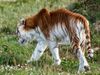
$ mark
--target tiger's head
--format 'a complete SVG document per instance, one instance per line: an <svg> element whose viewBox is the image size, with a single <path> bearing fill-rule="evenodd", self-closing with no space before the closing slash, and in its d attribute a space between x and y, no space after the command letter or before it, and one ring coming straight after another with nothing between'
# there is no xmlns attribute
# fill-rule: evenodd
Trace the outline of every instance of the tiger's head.
<svg viewBox="0 0 100 75"><path fill-rule="evenodd" d="M35 34L36 34L34 22L34 19L31 17L26 19L21 19L19 23L18 24L16 31L17 34L19 38L19 42L20 44L24 44L33 39Z"/></svg>
<svg viewBox="0 0 100 75"><path fill-rule="evenodd" d="M44 32L44 34L48 32L46 31L45 33L45 30L47 26L46 26L48 22L47 19L48 21L48 17L49 15L48 10L44 8L45 9L39 10L41 11L33 16L31 16L25 19L21 19L19 23L18 24L17 31L16 32L19 37L19 41L22 45L23 44L32 39L33 37L38 36L39 36L37 30L38 27L41 28L42 32ZM45 29L44 30L44 28L45 28Z"/></svg>

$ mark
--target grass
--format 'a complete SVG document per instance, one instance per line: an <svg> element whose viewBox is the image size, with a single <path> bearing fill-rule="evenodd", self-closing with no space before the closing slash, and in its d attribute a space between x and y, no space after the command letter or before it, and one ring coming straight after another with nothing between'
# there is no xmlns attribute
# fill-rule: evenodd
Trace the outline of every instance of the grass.
<svg viewBox="0 0 100 75"><path fill-rule="evenodd" d="M17 24L20 19L21 18L32 15L39 11L41 8L45 7L49 9L50 10L56 9L62 7L66 7L71 3L75 1L76 0L69 1L71 0L49 0L51 1L44 0L38 1L40 0L17 0L14 2L0 2L0 75L77 75L78 63L78 61L73 55L70 51L70 47L66 46L60 46L60 54L62 61L61 65L59 66L54 66L52 65L53 61L50 53L48 49L45 52L41 59L37 62L33 62L29 64L26 64L27 59L29 59L36 45L36 42L32 42L25 46L20 46L17 41L18 41L18 39L16 35L15 36L15 31ZM100 58L97 57L100 57L100 52L99 50L95 52L95 55L93 61L88 60L91 67L91 72L81 74L84 75L84 74L89 75L100 75ZM93 27L91 27L92 33L92 42L93 48L96 44L96 46L100 46L100 35L95 33L93 29ZM99 16L100 16L98 12L97 14L97 18L99 19L98 15Z"/></svg>

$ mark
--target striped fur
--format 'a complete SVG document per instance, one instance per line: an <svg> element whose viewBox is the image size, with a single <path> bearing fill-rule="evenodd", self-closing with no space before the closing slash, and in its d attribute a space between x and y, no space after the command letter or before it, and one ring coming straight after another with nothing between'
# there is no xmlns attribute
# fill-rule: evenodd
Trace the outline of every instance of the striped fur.
<svg viewBox="0 0 100 75"><path fill-rule="evenodd" d="M83 51L83 57L82 57L84 61L86 61L86 66L88 66L88 64L86 60L84 57L85 46L87 46L88 54L89 57L93 57L93 50L91 48L90 31L89 24L87 20L84 16L80 15L81 14L74 13L68 10L61 8L63 9L57 9L59 10L49 12L48 10L44 8L45 9L40 10L40 12L33 16L29 17L24 20L24 24L23 21L18 28L19 34L22 31L24 31L25 34L26 32L30 35L31 33L29 32L34 32L34 34L31 34L37 37L36 38L37 41L40 40L41 37L43 41L44 39L50 46L51 51L52 49L58 52L57 53L56 52L54 52L52 51L52 54L55 54L59 55L60 54L56 54L59 52L58 51L57 44L56 44L57 42L54 43L54 41L58 41L58 42L62 43L62 42L67 44L71 44L72 48L73 46L73 50L78 56L78 51L79 53L80 58L82 54ZM59 56L57 57L54 56L54 58L58 58L59 60ZM23 29L19 30L22 26ZM29 31L32 30L34 31ZM53 44L55 45L50 45ZM81 48L81 52L80 50Z"/></svg>

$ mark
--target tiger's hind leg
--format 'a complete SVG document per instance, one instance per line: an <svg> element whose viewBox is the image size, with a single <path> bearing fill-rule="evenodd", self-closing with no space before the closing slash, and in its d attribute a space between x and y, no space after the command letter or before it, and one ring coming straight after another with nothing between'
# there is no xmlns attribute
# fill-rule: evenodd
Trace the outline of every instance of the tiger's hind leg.
<svg viewBox="0 0 100 75"><path fill-rule="evenodd" d="M88 71L90 69L89 66L89 65L84 55L84 52L83 52L81 47L80 44L79 40L76 36L73 40L72 44L73 46L74 51L76 55L79 60L79 66L78 73L81 72Z"/></svg>
<svg viewBox="0 0 100 75"><path fill-rule="evenodd" d="M83 54L85 54L85 40L83 40L80 44L80 46L82 50Z"/></svg>

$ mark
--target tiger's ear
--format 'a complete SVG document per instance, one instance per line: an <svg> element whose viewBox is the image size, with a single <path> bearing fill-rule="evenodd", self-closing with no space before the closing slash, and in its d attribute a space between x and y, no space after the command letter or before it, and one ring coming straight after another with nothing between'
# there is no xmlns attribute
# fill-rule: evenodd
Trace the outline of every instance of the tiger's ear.
<svg viewBox="0 0 100 75"><path fill-rule="evenodd" d="M21 19L20 20L20 25L25 25L25 19L23 18Z"/></svg>

